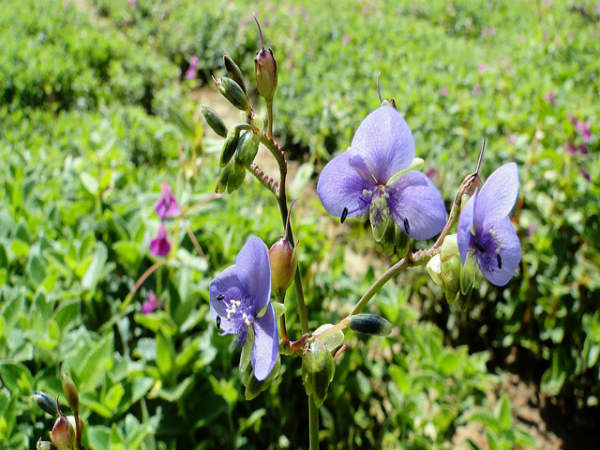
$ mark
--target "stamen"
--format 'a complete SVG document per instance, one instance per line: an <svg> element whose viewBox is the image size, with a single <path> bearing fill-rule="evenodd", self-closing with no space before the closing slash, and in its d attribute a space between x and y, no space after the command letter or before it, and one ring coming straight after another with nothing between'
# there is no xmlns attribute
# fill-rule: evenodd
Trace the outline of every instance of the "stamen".
<svg viewBox="0 0 600 450"><path fill-rule="evenodd" d="M221 329L220 328L221 322L221 317L219 316L216 317L216 322L217 328Z"/></svg>
<svg viewBox="0 0 600 450"><path fill-rule="evenodd" d="M497 254L497 260L498 268L501 269L502 269L502 260L500 254Z"/></svg>
<svg viewBox="0 0 600 450"><path fill-rule="evenodd" d="M409 222L407 218L404 218L403 222L405 230L407 234L410 234L410 227Z"/></svg>
<svg viewBox="0 0 600 450"><path fill-rule="evenodd" d="M219 301L223 301L225 297L224 296L223 294L218 294L216 298Z"/></svg>
<svg viewBox="0 0 600 450"><path fill-rule="evenodd" d="M342 214L340 220L341 224L342 222L343 224L346 219L348 214L348 209L345 207L342 212Z"/></svg>

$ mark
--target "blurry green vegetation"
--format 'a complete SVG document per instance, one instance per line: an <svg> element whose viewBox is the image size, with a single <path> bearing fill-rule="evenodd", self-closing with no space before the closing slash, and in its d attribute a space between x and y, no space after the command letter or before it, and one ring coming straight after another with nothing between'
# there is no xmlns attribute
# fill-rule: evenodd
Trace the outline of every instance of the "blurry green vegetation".
<svg viewBox="0 0 600 450"><path fill-rule="evenodd" d="M60 393L59 366L69 369L80 389L86 422L85 443L90 448L294 448L306 444L306 405L297 361L289 360L271 391L245 403L237 363L239 354L229 338L219 338L208 313L208 286L212 275L230 264L250 233L271 243L282 233L274 201L252 181L235 193L195 209L188 222L206 256L198 256L186 232L178 229L178 258L148 279L124 314L120 306L137 279L153 262L147 249L159 223L152 209L163 181L170 182L182 204L193 204L213 192L219 147L215 141L204 139L195 177L187 179L179 169L178 144L187 158L202 133L190 92L213 72L220 72L223 52L232 56L250 74L258 40L249 9L244 2L152 1L90 0L83 12L67 2L30 0L5 4L0 20L0 124L0 310L0 448L33 447L51 423L28 397L35 388ZM599 395L600 316L595 300L600 294L600 167L598 161L599 32L592 3L582 5L591 15L570 12L568 4L516 2L503 6L481 1L448 3L440 0L419 6L407 1L335 2L329 6L308 1L262 2L257 10L281 71L275 105L276 129L296 158L313 163L316 174L333 153L346 148L359 121L378 104L374 78L381 70L383 97L395 97L415 136L418 156L425 158L445 199L451 199L462 176L473 168L482 136L489 138L483 174L488 175L501 161L516 160L520 165L521 195L515 214L524 254L520 274L502 291L484 283L463 305L445 305L440 289L428 281L424 271L411 271L379 294L371 307L395 324L390 338L350 338L350 347L337 365L334 383L321 411L321 445L333 448L452 448L456 428L472 421L483 424L490 448L532 447L536 444L514 424L506 398L493 413L484 395L496 382L485 363L515 345L534 363L542 391L593 406ZM330 221L317 201L305 200L303 213L295 218L312 327L337 320L377 275L371 267L359 278L348 275L344 247L385 256L357 223L344 225L336 243L326 231ZM151 288L165 304L165 310L142 316L138 308ZM168 108L177 108L195 124L191 133L173 122ZM192 54L199 58L198 80L182 80ZM574 125L575 119L592 125L588 141ZM300 328L290 313L289 329L296 336Z"/></svg>

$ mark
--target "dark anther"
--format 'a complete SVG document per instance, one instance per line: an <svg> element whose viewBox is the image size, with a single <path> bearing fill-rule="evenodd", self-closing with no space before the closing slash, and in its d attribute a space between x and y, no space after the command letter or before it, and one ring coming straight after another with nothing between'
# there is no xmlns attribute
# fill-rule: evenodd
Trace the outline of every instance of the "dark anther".
<svg viewBox="0 0 600 450"><path fill-rule="evenodd" d="M341 218L340 220L341 224L342 222L343 224L346 219L348 214L348 209L346 208L344 208L342 212Z"/></svg>
<svg viewBox="0 0 600 450"><path fill-rule="evenodd" d="M474 245L477 250L485 254L486 250L482 245L477 242L475 242Z"/></svg>
<svg viewBox="0 0 600 450"><path fill-rule="evenodd" d="M497 254L497 260L498 268L501 269L502 269L502 260L500 254Z"/></svg>
<svg viewBox="0 0 600 450"><path fill-rule="evenodd" d="M404 218L403 222L404 226L404 228L407 234L410 234L410 227L409 222L407 218Z"/></svg>
<svg viewBox="0 0 600 450"><path fill-rule="evenodd" d="M221 317L219 316L217 316L216 320L217 328L220 328L221 321Z"/></svg>
<svg viewBox="0 0 600 450"><path fill-rule="evenodd" d="M216 298L219 301L225 300L223 299L225 298L223 294L218 294Z"/></svg>

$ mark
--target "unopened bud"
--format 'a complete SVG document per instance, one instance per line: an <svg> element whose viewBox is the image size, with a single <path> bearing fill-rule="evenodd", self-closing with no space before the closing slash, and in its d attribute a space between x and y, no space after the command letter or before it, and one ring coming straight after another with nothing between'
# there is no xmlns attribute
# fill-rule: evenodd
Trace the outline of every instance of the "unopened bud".
<svg viewBox="0 0 600 450"><path fill-rule="evenodd" d="M58 415L58 411L56 405L56 401L51 397L47 394L42 391L36 391L33 393L33 397L36 402L38 406L46 412L54 417Z"/></svg>
<svg viewBox="0 0 600 450"><path fill-rule="evenodd" d="M269 251L269 255L271 268L271 277L272 287L277 299L282 299L287 289L290 285L294 276L297 264L297 253L290 243L286 238L282 237L272 245Z"/></svg>
<svg viewBox="0 0 600 450"><path fill-rule="evenodd" d="M58 450L62 450L73 449L74 446L75 434L73 427L68 419L64 416L60 415L56 421L50 434L51 440L53 444Z"/></svg>
<svg viewBox="0 0 600 450"><path fill-rule="evenodd" d="M201 107L201 111L206 121L212 130L217 134L222 137L227 137L227 128L225 124L221 118L215 110L205 105Z"/></svg>
<svg viewBox="0 0 600 450"><path fill-rule="evenodd" d="M379 316L372 314L356 314L349 317L349 328L357 332L365 334L385 336L391 332L392 326L390 322Z"/></svg>
<svg viewBox="0 0 600 450"><path fill-rule="evenodd" d="M227 192L232 193L236 190L242 185L245 178L245 170L244 166L241 166L236 162L232 163L228 167L232 168L227 181Z"/></svg>
<svg viewBox="0 0 600 450"><path fill-rule="evenodd" d="M227 188L229 178L232 172L232 165L227 165L221 170L217 177L216 185L215 190L216 193L224 193Z"/></svg>
<svg viewBox="0 0 600 450"><path fill-rule="evenodd" d="M65 371L61 376L61 381L64 394L68 402L69 406L74 413L78 413L78 392L76 387L69 373Z"/></svg>
<svg viewBox="0 0 600 450"><path fill-rule="evenodd" d="M322 405L327 395L328 388L334 376L335 370L335 364L332 355L325 347L321 341L317 340L312 343L308 352L303 357L302 372L303 383L307 394L310 395L318 408Z"/></svg>
<svg viewBox="0 0 600 450"><path fill-rule="evenodd" d="M258 50L254 59L256 80L259 93L262 96L268 101L272 101L277 85L277 64L271 49L261 48L263 49Z"/></svg>
<svg viewBox="0 0 600 450"><path fill-rule="evenodd" d="M36 444L36 450L51 450L52 446L50 441L46 441L38 440Z"/></svg>
<svg viewBox="0 0 600 450"><path fill-rule="evenodd" d="M254 160L258 151L259 142L257 136L253 132L247 131L241 135L237 146L238 150L236 154L236 163L243 167L249 166Z"/></svg>
<svg viewBox="0 0 600 450"><path fill-rule="evenodd" d="M230 78L234 80L241 87L244 92L247 92L244 83L241 70L235 62L228 56L224 54L223 61L224 59L224 64Z"/></svg>
<svg viewBox="0 0 600 450"><path fill-rule="evenodd" d="M217 86L222 95L234 106L239 109L246 112L250 110L250 108L247 97L245 93L238 83L232 79L227 77L223 77L219 79L214 79Z"/></svg>
<svg viewBox="0 0 600 450"><path fill-rule="evenodd" d="M239 131L233 128L228 134L224 142L222 151L220 159L220 166L223 167L227 165L231 159L235 152L238 145L239 139Z"/></svg>

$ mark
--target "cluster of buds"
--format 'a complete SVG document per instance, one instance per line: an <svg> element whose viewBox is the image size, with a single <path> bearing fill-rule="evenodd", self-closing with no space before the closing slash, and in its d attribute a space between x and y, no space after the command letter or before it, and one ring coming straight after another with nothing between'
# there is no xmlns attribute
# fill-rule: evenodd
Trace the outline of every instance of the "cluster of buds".
<svg viewBox="0 0 600 450"><path fill-rule="evenodd" d="M226 54L223 59L227 76L213 79L218 90L231 105L245 113L246 122L238 124L229 130L220 116L215 110L207 106L203 106L201 111L209 127L218 135L225 138L222 149L220 160L221 171L218 175L215 189L217 193L226 192L231 193L238 189L243 183L246 169L249 169L255 158L259 147L261 123L255 116L247 95L247 91L240 67ZM272 126L271 107L277 83L277 66L271 49L265 50L262 32L258 24L262 48L258 50L254 61L255 65L256 84L259 94L265 98L269 112L268 126L270 135Z"/></svg>
<svg viewBox="0 0 600 450"><path fill-rule="evenodd" d="M69 416L65 416L60 408L59 395L55 400L47 394L41 391L37 391L32 395L39 407L56 419L52 429L49 433L50 437L50 441L39 440L37 443L37 450L49 450L53 448L60 450L82 450L81 435L84 424L82 420L79 416L79 399L77 389L69 373L65 372L61 377L63 393L73 414Z"/></svg>

